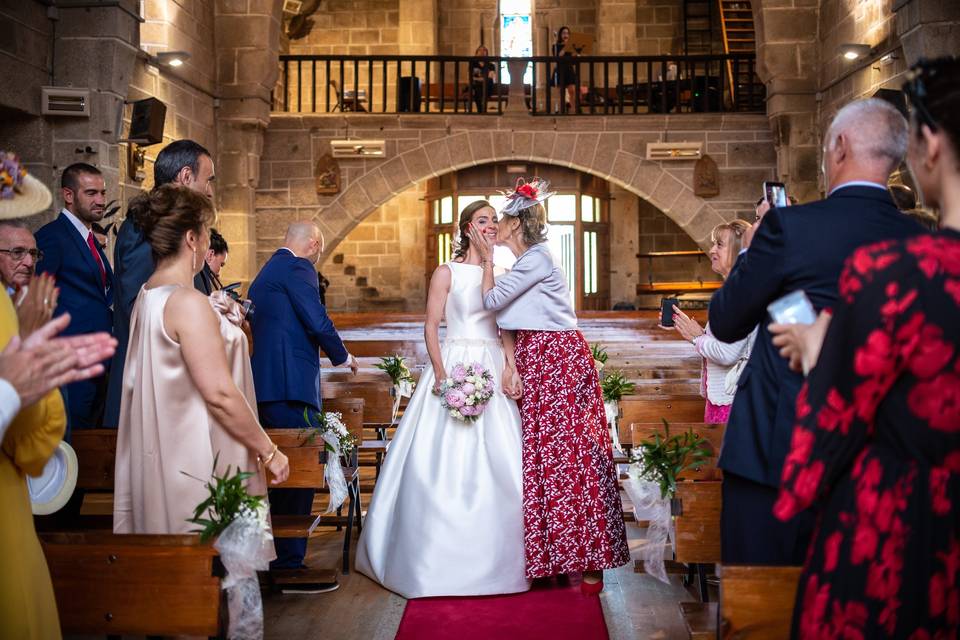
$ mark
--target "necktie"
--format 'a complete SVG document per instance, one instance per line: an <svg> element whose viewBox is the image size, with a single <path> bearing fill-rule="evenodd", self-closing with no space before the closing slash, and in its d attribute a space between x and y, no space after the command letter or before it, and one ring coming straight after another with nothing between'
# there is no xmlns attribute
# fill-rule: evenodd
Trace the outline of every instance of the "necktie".
<svg viewBox="0 0 960 640"><path fill-rule="evenodd" d="M100 271L102 286L106 289L107 279L106 271L99 253L93 233L90 231L87 237L87 243L95 262L98 266Z"/></svg>

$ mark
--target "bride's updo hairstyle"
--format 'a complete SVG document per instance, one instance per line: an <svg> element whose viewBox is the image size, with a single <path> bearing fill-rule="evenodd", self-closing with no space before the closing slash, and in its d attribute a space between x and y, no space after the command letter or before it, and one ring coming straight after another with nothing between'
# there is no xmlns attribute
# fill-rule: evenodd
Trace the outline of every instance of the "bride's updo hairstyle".
<svg viewBox="0 0 960 640"><path fill-rule="evenodd" d="M191 230L199 235L215 222L215 209L208 198L185 187L173 184L167 184L136 197L130 204L128 215L143 232L147 241L151 247L154 262L157 263L178 253L182 245L184 235Z"/></svg>
<svg viewBox="0 0 960 640"><path fill-rule="evenodd" d="M487 200L478 200L467 205L462 211L459 218L458 225L459 233L456 248L453 255L454 259L464 259L469 251L470 241L468 234L468 229L476 212L484 208L491 208L493 211L493 207Z"/></svg>
<svg viewBox="0 0 960 640"><path fill-rule="evenodd" d="M539 203L519 210L518 215L512 217L520 221L520 228L522 235L523 242L529 246L547 241L547 220L545 207ZM506 215L505 218L509 219Z"/></svg>

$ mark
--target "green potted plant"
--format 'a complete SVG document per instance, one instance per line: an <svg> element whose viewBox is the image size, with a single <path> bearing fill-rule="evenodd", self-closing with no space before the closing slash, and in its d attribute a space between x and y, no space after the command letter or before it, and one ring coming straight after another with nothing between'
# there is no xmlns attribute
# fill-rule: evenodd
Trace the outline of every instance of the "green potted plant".
<svg viewBox="0 0 960 640"><path fill-rule="evenodd" d="M671 435L669 429L669 423L663 419L665 435L655 434L652 439L635 446L631 454L632 461L638 463L641 478L659 484L661 498L671 500L671 512L675 515L679 515L679 506L675 498L678 477L684 471L702 466L713 456L710 445L691 429L684 433Z"/></svg>

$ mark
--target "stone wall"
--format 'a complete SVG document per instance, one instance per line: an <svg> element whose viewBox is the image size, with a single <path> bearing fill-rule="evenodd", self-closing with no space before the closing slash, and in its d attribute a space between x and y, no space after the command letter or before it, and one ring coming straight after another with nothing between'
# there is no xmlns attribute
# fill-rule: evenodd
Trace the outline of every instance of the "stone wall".
<svg viewBox="0 0 960 640"><path fill-rule="evenodd" d="M51 219L62 204L58 195L59 175L63 168L75 162L87 162L100 168L106 179L109 199L119 199L120 155L117 140L116 122L127 92L137 52L139 33L135 0L127 0L114 7L88 8L46 8L35 2L5 3L0 10L0 22L3 36L0 40L0 61L7 72L4 91L0 95L0 139L2 146L18 152L30 171L49 186L55 194L54 203L50 210L28 221L35 228ZM49 85L90 89L90 117L41 116L41 86Z"/></svg>
<svg viewBox="0 0 960 640"><path fill-rule="evenodd" d="M342 240L319 268L330 283L327 293L327 305L332 311L362 311L389 310L422 312L425 306L426 294L425 260L426 210L423 200L426 183L420 183L401 193L377 209ZM277 233L280 229L271 229L269 233Z"/></svg>
<svg viewBox="0 0 960 640"><path fill-rule="evenodd" d="M290 52L298 54L321 54L378 55L398 53L399 0L330 0L323 3L322 8L311 17L313 27L307 37L290 43Z"/></svg>

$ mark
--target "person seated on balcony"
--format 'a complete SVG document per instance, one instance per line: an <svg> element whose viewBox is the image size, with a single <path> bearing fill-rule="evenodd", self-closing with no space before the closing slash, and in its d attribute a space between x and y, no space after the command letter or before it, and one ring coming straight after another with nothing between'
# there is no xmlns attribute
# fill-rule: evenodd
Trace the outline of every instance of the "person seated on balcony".
<svg viewBox="0 0 960 640"><path fill-rule="evenodd" d="M475 52L476 58L470 61L471 79L471 94L478 113L485 113L487 100L494 94L496 79L496 67L494 63L483 59L489 56L489 52L486 46L480 45Z"/></svg>
<svg viewBox="0 0 960 640"><path fill-rule="evenodd" d="M571 37L570 30L567 26L563 26L557 33L557 40L553 47L553 55L557 57L556 67L552 80L552 86L563 87L566 100L566 107L563 111L574 107L576 103L575 94L578 85L577 66L572 62L572 58L580 54L580 49L569 42Z"/></svg>

